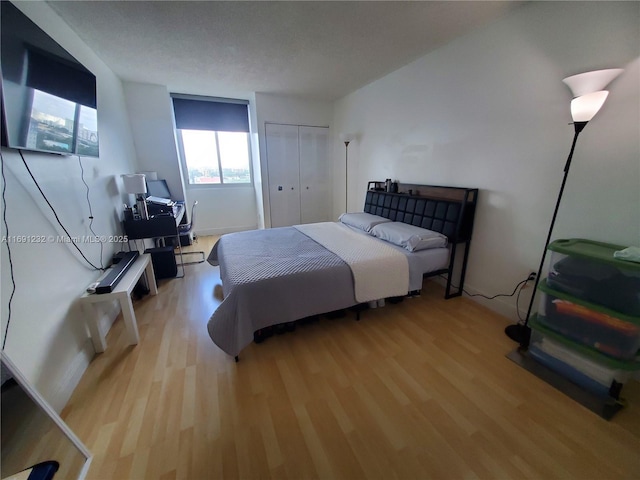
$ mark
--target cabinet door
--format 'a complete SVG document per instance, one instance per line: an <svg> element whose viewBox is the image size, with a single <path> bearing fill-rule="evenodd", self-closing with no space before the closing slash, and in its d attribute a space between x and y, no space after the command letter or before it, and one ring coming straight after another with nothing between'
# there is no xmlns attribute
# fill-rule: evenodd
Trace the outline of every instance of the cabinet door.
<svg viewBox="0 0 640 480"><path fill-rule="evenodd" d="M272 227L278 227L299 224L301 220L300 213L300 196L298 127L294 125L265 124L265 127L270 209Z"/></svg>
<svg viewBox="0 0 640 480"><path fill-rule="evenodd" d="M300 173L300 189L301 223L321 222L330 220L330 173L328 153L328 143L329 129L325 127L319 127L299 126Z"/></svg>

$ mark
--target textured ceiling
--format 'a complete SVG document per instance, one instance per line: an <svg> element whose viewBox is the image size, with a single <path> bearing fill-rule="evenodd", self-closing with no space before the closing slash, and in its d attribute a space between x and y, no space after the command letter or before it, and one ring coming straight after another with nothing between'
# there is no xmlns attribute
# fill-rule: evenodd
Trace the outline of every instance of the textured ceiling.
<svg viewBox="0 0 640 480"><path fill-rule="evenodd" d="M408 2L404 1L298 2L254 1L48 1L50 5L106 64L123 80L166 85L170 91L197 94L245 97L252 92L283 94L315 99L335 100L451 41L501 16L523 2L445 1Z"/></svg>

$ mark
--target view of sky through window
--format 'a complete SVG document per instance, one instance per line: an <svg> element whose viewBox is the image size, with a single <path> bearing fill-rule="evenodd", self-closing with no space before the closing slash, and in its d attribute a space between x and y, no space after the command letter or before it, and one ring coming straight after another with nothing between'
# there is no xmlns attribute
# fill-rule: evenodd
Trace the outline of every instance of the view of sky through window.
<svg viewBox="0 0 640 480"><path fill-rule="evenodd" d="M190 184L208 184L251 183L248 136L247 132L221 132L202 130L183 130L181 132L185 160Z"/></svg>

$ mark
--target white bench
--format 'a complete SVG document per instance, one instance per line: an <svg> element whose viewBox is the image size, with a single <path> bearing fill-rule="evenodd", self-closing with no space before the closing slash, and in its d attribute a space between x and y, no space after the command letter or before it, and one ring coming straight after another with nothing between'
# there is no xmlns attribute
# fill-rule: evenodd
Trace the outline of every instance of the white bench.
<svg viewBox="0 0 640 480"><path fill-rule="evenodd" d="M131 346L139 343L139 334L131 297L133 289L142 275L145 271L151 295L157 295L157 287L150 255L141 254L118 283L112 292L103 294L89 293L84 293L80 298L87 320L88 325L96 353L106 351L106 342L105 337L100 331L98 323L99 318L93 304L106 301L119 300L124 322Z"/></svg>

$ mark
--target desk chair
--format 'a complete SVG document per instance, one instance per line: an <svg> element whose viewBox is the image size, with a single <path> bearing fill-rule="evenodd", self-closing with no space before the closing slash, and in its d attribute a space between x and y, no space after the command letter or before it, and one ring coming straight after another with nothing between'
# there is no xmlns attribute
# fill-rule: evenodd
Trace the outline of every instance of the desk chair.
<svg viewBox="0 0 640 480"><path fill-rule="evenodd" d="M187 235L193 238L193 242L197 242L197 238L194 231L195 219L195 209L199 201L195 200L192 206L189 223L178 225L178 232L181 237ZM185 265L201 263L205 261L205 251L194 251L192 252L182 252L183 256L195 254L200 256L201 258L195 261L187 262L183 261L180 265Z"/></svg>

